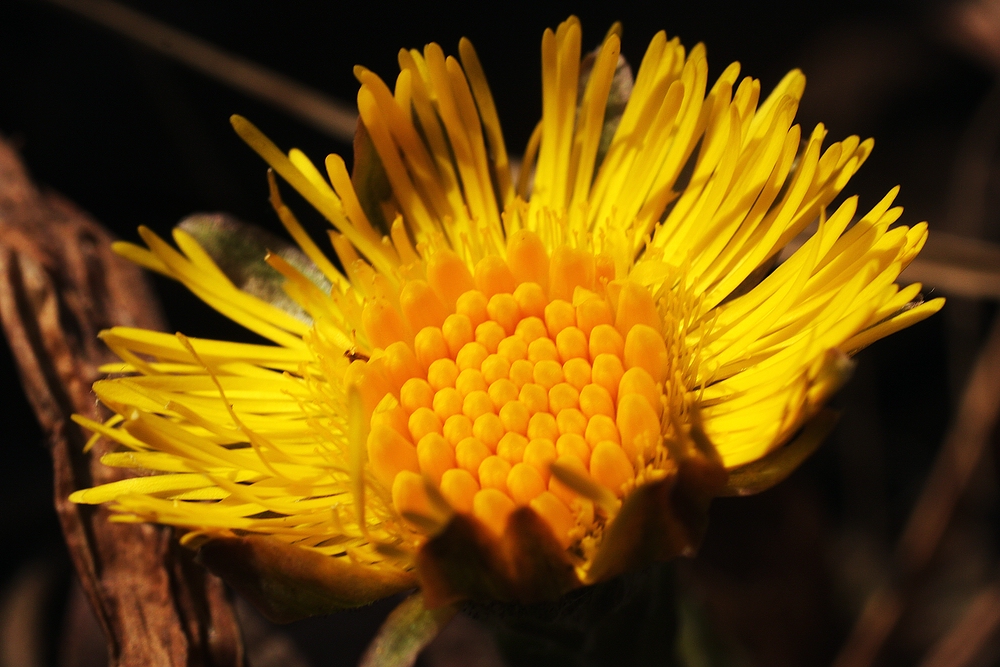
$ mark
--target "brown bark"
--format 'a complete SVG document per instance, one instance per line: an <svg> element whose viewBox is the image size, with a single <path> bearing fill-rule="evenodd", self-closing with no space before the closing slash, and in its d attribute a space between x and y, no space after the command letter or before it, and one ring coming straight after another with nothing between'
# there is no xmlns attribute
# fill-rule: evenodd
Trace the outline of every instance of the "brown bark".
<svg viewBox="0 0 1000 667"><path fill-rule="evenodd" d="M169 531L158 526L110 523L106 509L75 505L66 499L73 490L119 479L123 472L99 464L100 456L113 446L101 440L88 455L82 451L89 435L69 419L74 412L100 421L107 417L93 397L90 386L99 376L99 366L115 359L95 337L103 328L118 325L163 329L161 312L139 269L111 253L109 233L57 194L40 192L30 181L14 150L0 138L0 318L18 366L22 383L50 446L54 467L55 505L77 574L107 638L111 666L242 665L244 660L238 624L221 582L192 561L191 555L177 545Z"/></svg>

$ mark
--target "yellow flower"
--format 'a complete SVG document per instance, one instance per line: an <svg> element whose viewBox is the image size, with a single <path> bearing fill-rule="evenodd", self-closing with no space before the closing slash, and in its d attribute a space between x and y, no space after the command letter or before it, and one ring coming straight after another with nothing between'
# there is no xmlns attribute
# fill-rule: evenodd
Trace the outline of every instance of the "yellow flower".
<svg viewBox="0 0 1000 667"><path fill-rule="evenodd" d="M149 249L122 243L120 253L182 282L201 299L275 345L237 344L122 328L105 331L102 338L125 362L106 370L127 375L95 383L98 398L119 416L105 424L77 421L123 446L104 462L158 473L75 493L75 502L112 502L118 520L159 522L187 529L187 539L212 538L244 555L272 553L271 570L300 558L317 582L333 577L341 604L361 603L420 582L433 605L466 596L532 600L612 576L634 563L673 556L696 546L707 501L724 490L726 474L774 476L765 463L803 429L845 378L847 355L940 309L942 299L921 303L918 284L900 288L893 282L924 244L927 225L897 226L896 189L860 218L855 197L825 211L873 148L854 136L823 149L823 125L804 137L793 120L806 78L794 70L761 102L759 82L728 66L709 90L704 46L686 49L660 32L653 38L634 81L619 54L619 32L613 28L595 53L581 61L581 25L572 17L542 39L543 110L515 184L490 90L471 44L463 39L456 60L435 44L398 54L401 71L392 90L371 71L358 67L360 125L353 180L339 155L327 156L324 175L301 151L282 152L243 117L232 118L238 134L333 225L330 236L340 268L320 250L281 201L272 176L272 200L283 223L322 277L309 277L277 253L266 257L300 310L279 307L238 289L189 232L174 231L180 253L148 230L139 230ZM781 252L818 218L815 232L778 265Z"/></svg>

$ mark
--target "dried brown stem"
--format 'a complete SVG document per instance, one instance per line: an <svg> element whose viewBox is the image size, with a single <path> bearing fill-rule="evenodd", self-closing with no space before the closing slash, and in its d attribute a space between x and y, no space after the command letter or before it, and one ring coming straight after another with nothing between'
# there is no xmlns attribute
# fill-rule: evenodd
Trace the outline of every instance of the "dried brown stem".
<svg viewBox="0 0 1000 667"><path fill-rule="evenodd" d="M110 252L111 235L58 195L40 193L31 183L15 152L0 138L0 318L17 363L23 386L49 443L54 465L56 510L79 578L107 638L110 664L123 667L157 665L242 665L243 655L238 625L221 582L193 563L190 556L177 547L169 532L156 526L109 523L106 510L73 505L66 499L73 490L118 479L123 473L101 465L98 458L112 446L100 441L89 456L82 452L88 436L69 419L74 412L99 420L108 417L97 405L89 387L99 375L98 366L114 359L95 337L101 329L115 325L163 328L158 306L139 270Z"/></svg>
<svg viewBox="0 0 1000 667"><path fill-rule="evenodd" d="M994 636L1000 627L1000 582L995 581L980 592L970 604L963 615L936 645L930 650L920 667L964 667L974 662L989 639Z"/></svg>

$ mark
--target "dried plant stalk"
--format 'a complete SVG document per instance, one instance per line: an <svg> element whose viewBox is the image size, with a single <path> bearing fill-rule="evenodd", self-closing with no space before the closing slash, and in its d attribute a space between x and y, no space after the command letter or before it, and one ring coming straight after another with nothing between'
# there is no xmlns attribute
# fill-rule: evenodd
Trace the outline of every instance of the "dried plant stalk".
<svg viewBox="0 0 1000 667"><path fill-rule="evenodd" d="M106 510L72 504L66 499L73 490L116 480L125 474L98 462L111 445L100 441L89 455L82 452L87 436L69 417L75 412L98 420L108 417L96 403L89 387L99 377L98 367L115 359L96 338L98 331L116 325L163 329L159 308L139 269L111 253L109 233L59 195L38 192L12 148L0 138L0 319L16 360L24 388L50 445L54 468L56 508L72 560L107 639L110 664L121 667L161 665L243 665L243 651L238 624L222 583L193 562L190 554L176 546L169 531L157 526L109 523Z"/></svg>

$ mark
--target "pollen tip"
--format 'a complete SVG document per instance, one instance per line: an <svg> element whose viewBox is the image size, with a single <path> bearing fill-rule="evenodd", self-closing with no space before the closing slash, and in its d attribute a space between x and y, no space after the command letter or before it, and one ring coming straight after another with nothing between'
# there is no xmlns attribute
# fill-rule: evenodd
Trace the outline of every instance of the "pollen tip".
<svg viewBox="0 0 1000 667"><path fill-rule="evenodd" d="M534 282L544 286L548 285L549 269L549 257L546 249L539 236L533 231L522 229L511 234L507 249L507 260L511 271L518 283L529 282Z"/></svg>
<svg viewBox="0 0 1000 667"><path fill-rule="evenodd" d="M515 508L514 501L504 493L494 488L484 488L476 493L473 500L473 514L495 535L500 536L505 532L509 516Z"/></svg>
<svg viewBox="0 0 1000 667"><path fill-rule="evenodd" d="M659 331L661 326L660 317L651 293L647 288L631 281L626 281L622 286L618 299L615 326L623 336L627 336L632 327L638 324L645 324Z"/></svg>
<svg viewBox="0 0 1000 667"><path fill-rule="evenodd" d="M451 250L446 248L435 251L427 261L427 280L444 305L448 308L453 310L459 297L465 292L475 288L473 277L465 263Z"/></svg>

